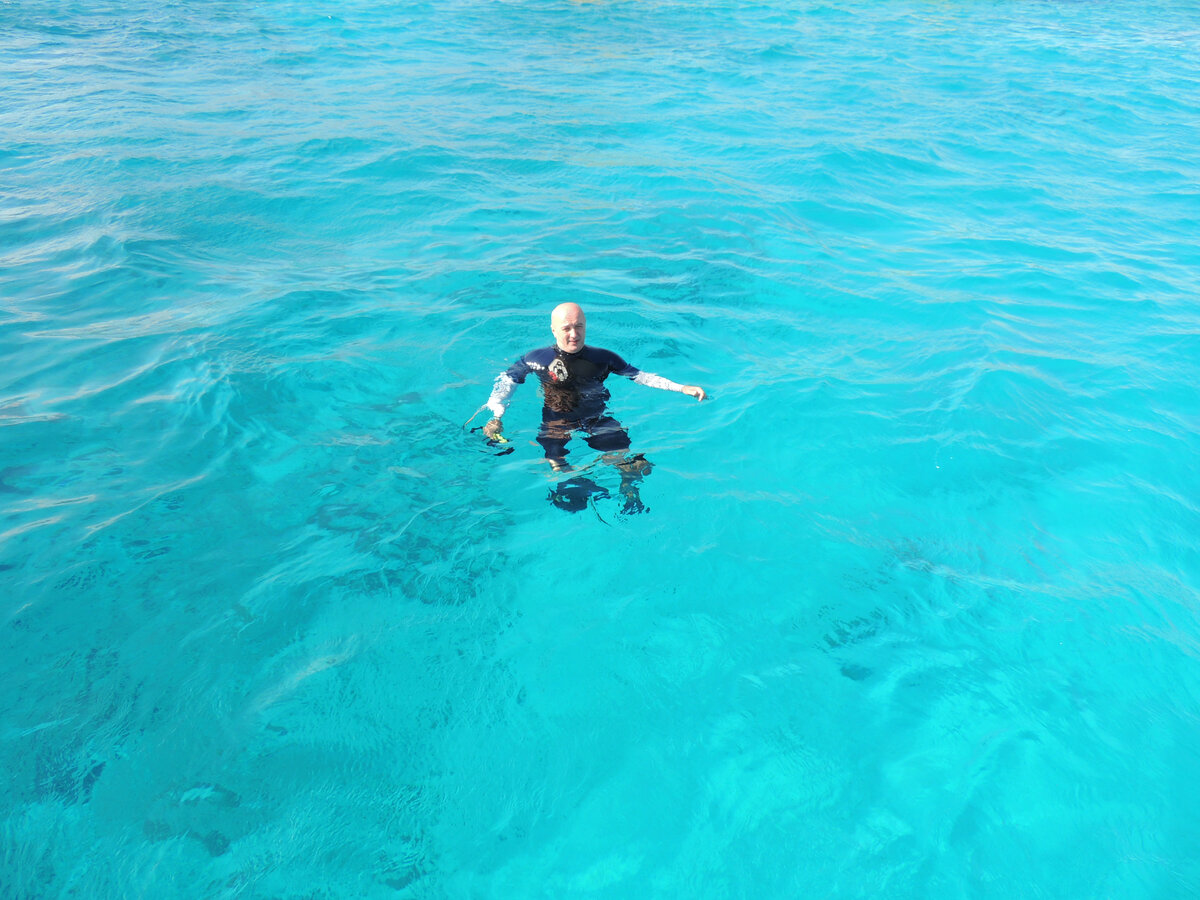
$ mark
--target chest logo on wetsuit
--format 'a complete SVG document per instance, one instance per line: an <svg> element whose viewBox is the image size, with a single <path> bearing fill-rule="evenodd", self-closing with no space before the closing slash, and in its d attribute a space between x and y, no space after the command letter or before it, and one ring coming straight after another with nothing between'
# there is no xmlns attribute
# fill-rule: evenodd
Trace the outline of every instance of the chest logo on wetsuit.
<svg viewBox="0 0 1200 900"><path fill-rule="evenodd" d="M551 377L555 382L564 382L568 380L570 376L569 371L564 361L560 358L556 358L550 365L548 370Z"/></svg>

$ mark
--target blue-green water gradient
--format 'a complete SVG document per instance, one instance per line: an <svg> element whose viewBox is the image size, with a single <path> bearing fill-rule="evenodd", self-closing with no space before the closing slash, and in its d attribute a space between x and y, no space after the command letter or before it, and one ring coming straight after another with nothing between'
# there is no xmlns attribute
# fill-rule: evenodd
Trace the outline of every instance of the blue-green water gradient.
<svg viewBox="0 0 1200 900"><path fill-rule="evenodd" d="M27 3L0 5L0 895L18 897L768 898L1193 897L1200 894L1200 478L1200 249L1200 10L1190 2L730 2L503 0L420 3ZM461 427L516 355L550 341L548 311L568 299L586 307L590 342L713 395L706 403L612 379L612 407L655 468L641 488L648 514L621 515L615 470L597 463L589 471L613 496L574 516L546 502L554 481L534 441L541 404L527 383L505 420L514 452L500 457ZM577 440L571 462L598 463Z"/></svg>

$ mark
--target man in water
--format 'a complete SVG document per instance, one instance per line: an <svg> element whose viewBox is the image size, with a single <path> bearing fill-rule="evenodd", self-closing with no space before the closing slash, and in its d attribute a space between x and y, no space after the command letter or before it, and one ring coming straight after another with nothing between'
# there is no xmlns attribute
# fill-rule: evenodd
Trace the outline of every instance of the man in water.
<svg viewBox="0 0 1200 900"><path fill-rule="evenodd" d="M619 422L607 414L606 403L610 395L602 382L613 372L645 386L679 392L703 401L707 395L701 387L675 383L659 376L638 370L610 351L585 345L586 318L582 309L575 302L558 305L551 314L551 328L556 345L529 352L496 378L487 406L494 416L483 429L490 439L502 434L502 419L513 391L532 371L542 384L544 399L542 420L537 439L554 471L570 470L565 459L567 442L575 430L584 433L587 445L604 453L604 461L619 468L625 513L643 511L637 485L652 466L640 454L628 455L631 440Z"/></svg>

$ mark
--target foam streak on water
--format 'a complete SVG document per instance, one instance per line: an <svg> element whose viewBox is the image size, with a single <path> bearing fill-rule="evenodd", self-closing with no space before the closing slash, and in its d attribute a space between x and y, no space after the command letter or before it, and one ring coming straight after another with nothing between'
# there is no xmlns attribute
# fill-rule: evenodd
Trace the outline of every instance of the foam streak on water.
<svg viewBox="0 0 1200 900"><path fill-rule="evenodd" d="M833 3L519 2L272 4L0 4L0 770L0 895L26 897L1189 897L1199 894L1200 486L1200 250L1200 14L1193 3L941 2ZM656 468L643 487L649 515L620 516L614 471L591 471L613 497L576 516L552 509L536 444L537 396L527 384L506 421L515 452L499 457L460 429L505 364L548 339L547 311L566 299L586 305L591 339L651 371L708 388L712 403L615 383L613 407Z"/></svg>

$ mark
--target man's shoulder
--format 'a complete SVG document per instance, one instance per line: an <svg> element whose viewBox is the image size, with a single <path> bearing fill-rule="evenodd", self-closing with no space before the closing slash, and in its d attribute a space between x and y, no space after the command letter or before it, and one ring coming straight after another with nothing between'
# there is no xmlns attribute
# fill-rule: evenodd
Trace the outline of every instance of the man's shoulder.
<svg viewBox="0 0 1200 900"><path fill-rule="evenodd" d="M627 365L621 356L610 350L590 345L586 345L574 355L574 357L596 365L617 369ZM529 351L521 357L521 362L535 370L547 368L558 355L558 348L554 345Z"/></svg>
<svg viewBox="0 0 1200 900"><path fill-rule="evenodd" d="M591 353L586 359L593 364L605 368L611 372L626 375L631 374L634 370L625 359L615 352L602 348L586 346L580 355Z"/></svg>
<svg viewBox="0 0 1200 900"><path fill-rule="evenodd" d="M615 364L620 365L624 362L620 356L614 352L603 348L595 347L591 345L587 345L580 351L580 355L592 362L612 365Z"/></svg>

